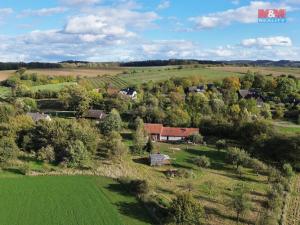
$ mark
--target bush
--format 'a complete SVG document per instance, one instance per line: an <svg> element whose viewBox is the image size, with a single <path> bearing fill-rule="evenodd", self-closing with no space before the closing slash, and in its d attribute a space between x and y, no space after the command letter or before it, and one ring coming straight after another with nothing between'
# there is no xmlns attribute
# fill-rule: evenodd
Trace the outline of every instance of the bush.
<svg viewBox="0 0 300 225"><path fill-rule="evenodd" d="M226 140L222 139L218 140L216 143L216 148L219 150L228 148L227 147L227 145Z"/></svg>
<svg viewBox="0 0 300 225"><path fill-rule="evenodd" d="M189 141L190 141L195 144L199 144L203 143L203 136L200 134L194 134L190 136L189 137Z"/></svg>
<svg viewBox="0 0 300 225"><path fill-rule="evenodd" d="M200 156L194 159L194 164L195 164L199 167L206 168L210 167L211 163L210 164L210 159L208 157L204 156Z"/></svg>
<svg viewBox="0 0 300 225"><path fill-rule="evenodd" d="M74 142L70 142L67 149L68 155L67 162L68 166L73 167L78 167L82 168L89 167L90 165L90 155L82 141L77 140Z"/></svg>
<svg viewBox="0 0 300 225"><path fill-rule="evenodd" d="M294 175L294 173L293 169L291 165L287 163L284 164L282 170L283 168L283 175L289 179Z"/></svg>
<svg viewBox="0 0 300 225"><path fill-rule="evenodd" d="M37 156L37 160L38 160L50 163L54 162L55 158L55 154L54 149L52 146L48 145L48 146L42 148L38 151Z"/></svg>
<svg viewBox="0 0 300 225"><path fill-rule="evenodd" d="M6 137L2 137L0 140L0 163L6 162L8 161L16 158L18 150L18 147L13 139L11 138Z"/></svg>
<svg viewBox="0 0 300 225"><path fill-rule="evenodd" d="M176 199L173 200L170 205L169 210L169 218L168 220L169 224L199 225L204 224L204 211L202 207L197 200L194 199L191 194L187 193L183 193L185 194L177 194Z"/></svg>
<svg viewBox="0 0 300 225"><path fill-rule="evenodd" d="M127 191L136 195L139 197L140 197L149 193L150 190L148 182L145 180L138 180L140 179L132 180L131 178L127 177L122 177L118 179L118 181Z"/></svg>
<svg viewBox="0 0 300 225"><path fill-rule="evenodd" d="M25 163L19 167L19 170L21 174L26 175L30 172L30 168L28 164L26 163Z"/></svg>

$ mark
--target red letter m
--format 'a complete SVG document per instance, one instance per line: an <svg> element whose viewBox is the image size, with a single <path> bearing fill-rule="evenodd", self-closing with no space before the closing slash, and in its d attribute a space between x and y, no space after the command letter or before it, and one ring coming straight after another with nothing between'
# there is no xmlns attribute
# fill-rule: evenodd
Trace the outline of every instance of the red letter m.
<svg viewBox="0 0 300 225"><path fill-rule="evenodd" d="M267 10L262 9L258 9L258 18L267 18L268 16L268 12L269 12L268 8Z"/></svg>

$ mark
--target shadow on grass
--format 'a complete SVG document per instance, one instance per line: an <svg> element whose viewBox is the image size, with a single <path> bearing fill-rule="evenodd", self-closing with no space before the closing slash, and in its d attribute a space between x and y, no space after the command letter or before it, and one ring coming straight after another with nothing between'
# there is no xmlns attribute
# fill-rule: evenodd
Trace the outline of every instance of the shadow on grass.
<svg viewBox="0 0 300 225"><path fill-rule="evenodd" d="M115 204L118 209L119 212L124 215L138 220L147 223L151 224L155 224L153 219L149 212L147 211L146 207L146 204L150 206L147 208L151 208L151 203L143 203L138 200L134 201L133 201L129 199L128 201L120 201L116 203ZM117 193L127 197L129 197L136 198L133 194L129 192L128 187L126 187L126 184L114 183L116 184L111 184L106 188L113 192L117 192Z"/></svg>
<svg viewBox="0 0 300 225"><path fill-rule="evenodd" d="M150 165L149 160L149 158L147 157L143 157L141 158L137 158L133 159L133 163L134 162L139 164Z"/></svg>
<svg viewBox="0 0 300 225"><path fill-rule="evenodd" d="M20 175L25 175L19 170L21 169L15 168L3 168L2 170L6 172L8 172Z"/></svg>
<svg viewBox="0 0 300 225"><path fill-rule="evenodd" d="M153 224L154 221L151 218L147 211L142 205L142 203L136 202L120 202L115 205L117 206L120 213L122 214L138 220L144 222L151 224Z"/></svg>
<svg viewBox="0 0 300 225"><path fill-rule="evenodd" d="M236 222L236 217L228 214L225 214L218 209L206 206L205 208L205 212L208 214L216 215L217 216L224 219L228 219L234 221L232 224L235 224ZM249 224L255 224L254 222L246 219L242 217L241 219L240 217L240 223Z"/></svg>
<svg viewBox="0 0 300 225"><path fill-rule="evenodd" d="M244 174L241 178L240 175L237 174L227 173L222 174L217 172L211 171L211 173L212 173L223 176L234 179L240 181L250 182L261 183L261 182L255 179L248 177L247 178Z"/></svg>
<svg viewBox="0 0 300 225"><path fill-rule="evenodd" d="M180 163L175 162L174 161L171 165L176 168L189 169L193 169L193 167L191 166L184 165Z"/></svg>

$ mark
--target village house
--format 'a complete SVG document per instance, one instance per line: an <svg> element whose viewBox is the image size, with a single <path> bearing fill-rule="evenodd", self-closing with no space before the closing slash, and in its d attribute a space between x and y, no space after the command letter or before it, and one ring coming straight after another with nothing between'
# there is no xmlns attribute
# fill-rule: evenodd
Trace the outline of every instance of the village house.
<svg viewBox="0 0 300 225"><path fill-rule="evenodd" d="M171 163L170 157L168 155L157 153L153 153L155 154L150 154L150 164L151 166L155 166L170 165Z"/></svg>
<svg viewBox="0 0 300 225"><path fill-rule="evenodd" d="M107 115L103 110L95 110L91 109L89 110L88 110L85 116L85 118L100 120L104 119Z"/></svg>
<svg viewBox="0 0 300 225"><path fill-rule="evenodd" d="M169 127L165 127L161 124L152 124L146 123L145 125L145 129L152 141L160 141L173 142L186 140L188 137L194 134L199 134L199 129L197 128L187 128Z"/></svg>
<svg viewBox="0 0 300 225"><path fill-rule="evenodd" d="M36 122L40 120L45 120L50 121L52 120L50 116L46 114L37 112L38 113L27 113L26 115L32 118L32 120Z"/></svg>
<svg viewBox="0 0 300 225"><path fill-rule="evenodd" d="M137 99L137 93L134 88L124 88L126 89L122 89L119 93L132 99Z"/></svg>
<svg viewBox="0 0 300 225"><path fill-rule="evenodd" d="M261 91L259 91L255 89L240 89L238 92L238 94L240 98L249 99L253 98L254 99L257 101L257 105L258 107L262 107L264 103L264 99L260 92Z"/></svg>
<svg viewBox="0 0 300 225"><path fill-rule="evenodd" d="M206 90L204 85L200 85L196 86L192 86L187 88L187 92L190 93L204 93Z"/></svg>

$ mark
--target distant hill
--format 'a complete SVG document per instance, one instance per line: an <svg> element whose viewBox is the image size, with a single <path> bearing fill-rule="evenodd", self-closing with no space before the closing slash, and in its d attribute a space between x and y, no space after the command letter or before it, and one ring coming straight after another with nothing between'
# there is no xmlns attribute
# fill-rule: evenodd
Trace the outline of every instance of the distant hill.
<svg viewBox="0 0 300 225"><path fill-rule="evenodd" d="M39 69L48 68L46 69L53 68L62 68L62 65L58 63L53 63L35 62L26 63L22 62L0 62L0 70L17 70L21 68L34 69Z"/></svg>
<svg viewBox="0 0 300 225"><path fill-rule="evenodd" d="M229 65L248 66L268 66L289 67L300 67L300 61L296 61L282 60L278 61L264 60L240 60L224 61L202 60L192 60L171 59L169 60L157 60L137 61L120 63L120 66L127 67L137 67L158 66L179 65L197 64L218 65Z"/></svg>

